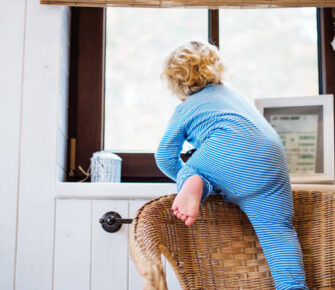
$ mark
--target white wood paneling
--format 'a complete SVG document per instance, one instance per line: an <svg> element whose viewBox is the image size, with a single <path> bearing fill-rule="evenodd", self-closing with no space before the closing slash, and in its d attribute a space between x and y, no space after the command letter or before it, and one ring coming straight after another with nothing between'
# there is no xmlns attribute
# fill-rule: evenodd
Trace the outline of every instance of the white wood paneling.
<svg viewBox="0 0 335 290"><path fill-rule="evenodd" d="M67 147L67 137L62 133L60 129L58 129L57 132L57 165L62 168L65 169L66 167ZM58 180L62 180L60 179L58 178Z"/></svg>
<svg viewBox="0 0 335 290"><path fill-rule="evenodd" d="M63 96L59 95L58 100L59 98L58 111L58 127L59 129L66 138L68 135L68 96ZM61 83L61 86L65 85ZM63 81L64 83L64 79L63 77Z"/></svg>
<svg viewBox="0 0 335 290"><path fill-rule="evenodd" d="M61 26L60 46L59 75L59 83L58 106L58 125L57 148L57 158L58 166L64 170L65 172L66 168L67 144L68 138L68 105L69 73L70 35L70 28L71 12L70 7L63 7L62 11ZM57 171L62 174L57 175L59 181L65 181L65 174L61 171Z"/></svg>
<svg viewBox="0 0 335 290"><path fill-rule="evenodd" d="M54 201L57 166L56 154L57 126L57 103L59 87L60 38L62 7L41 5L37 0L26 0L27 6L27 14L25 31L24 69L22 120L20 176L20 180L17 247L15 285L16 289L40 289L47 290L52 288L53 262L54 224Z"/></svg>
<svg viewBox="0 0 335 290"><path fill-rule="evenodd" d="M143 286L142 280L131 257L129 253L129 290L138 290L143 288L142 284ZM130 214L130 218L134 218L136 214L138 209L145 203L149 200L131 200L129 210Z"/></svg>
<svg viewBox="0 0 335 290"><path fill-rule="evenodd" d="M108 290L115 289L126 290L128 286L127 284L128 276L128 247L127 243L128 237L128 225L122 225L119 231L112 233L107 232L103 230L99 222L99 220L106 212L115 211L120 214L122 218L128 218L128 200L93 200L93 216L92 223L93 227L92 236L92 279L91 290Z"/></svg>
<svg viewBox="0 0 335 290"><path fill-rule="evenodd" d="M88 200L57 200L56 211L55 249L54 272L54 290L70 290L79 289L81 290L90 289L91 254L92 212L92 201Z"/></svg>
<svg viewBox="0 0 335 290"><path fill-rule="evenodd" d="M57 176L58 180L65 180L66 178L66 172L63 168L58 165L57 166Z"/></svg>
<svg viewBox="0 0 335 290"><path fill-rule="evenodd" d="M17 1L5 0L0 2L0 17L1 21L0 30L1 41L0 56L0 78L1 82L0 89L0 121L1 159L0 174L1 178L0 187L0 256L0 289L13 289L13 285L15 266L16 228L17 216L18 181L19 155L20 117L21 106L22 74L24 41L25 7L25 0Z"/></svg>

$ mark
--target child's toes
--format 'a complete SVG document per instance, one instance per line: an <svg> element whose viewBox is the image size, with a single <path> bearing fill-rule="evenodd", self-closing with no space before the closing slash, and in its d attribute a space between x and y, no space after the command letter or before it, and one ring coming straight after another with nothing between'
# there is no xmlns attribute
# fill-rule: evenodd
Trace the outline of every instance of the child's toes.
<svg viewBox="0 0 335 290"><path fill-rule="evenodd" d="M172 209L173 210L177 210L178 208L176 204L174 203L173 202Z"/></svg>
<svg viewBox="0 0 335 290"><path fill-rule="evenodd" d="M185 222L186 225L189 226L190 226L195 222L196 218L197 217L188 216Z"/></svg>
<svg viewBox="0 0 335 290"><path fill-rule="evenodd" d="M180 219L183 214L182 213L178 211L177 216L179 219Z"/></svg>
<svg viewBox="0 0 335 290"><path fill-rule="evenodd" d="M186 221L187 219L187 215L183 214L182 214L180 218L182 221Z"/></svg>
<svg viewBox="0 0 335 290"><path fill-rule="evenodd" d="M174 210L173 213L176 217L178 213L178 210Z"/></svg>

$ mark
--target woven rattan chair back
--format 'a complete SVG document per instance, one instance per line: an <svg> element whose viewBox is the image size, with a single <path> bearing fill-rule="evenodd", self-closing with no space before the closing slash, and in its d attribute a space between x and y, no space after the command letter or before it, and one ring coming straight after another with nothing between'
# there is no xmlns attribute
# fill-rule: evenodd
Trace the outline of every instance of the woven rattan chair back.
<svg viewBox="0 0 335 290"><path fill-rule="evenodd" d="M131 255L142 278L145 290L166 290L167 286L161 258L162 253L170 263L183 289L263 289L274 289L274 283L261 247L249 219L235 204L226 202L219 196L209 196L201 206L199 215L194 225L188 227L173 215L171 208L175 193L149 201L139 209L131 225L130 234L130 245ZM307 283L310 289L335 289L335 192L322 193L315 191L301 191L293 191L295 213L294 223L303 251Z"/></svg>

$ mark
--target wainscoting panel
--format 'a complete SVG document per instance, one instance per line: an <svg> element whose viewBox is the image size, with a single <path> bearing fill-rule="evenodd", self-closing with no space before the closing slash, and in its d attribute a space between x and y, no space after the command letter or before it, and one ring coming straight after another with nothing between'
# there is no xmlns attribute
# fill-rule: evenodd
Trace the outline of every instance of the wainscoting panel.
<svg viewBox="0 0 335 290"><path fill-rule="evenodd" d="M91 215L92 209L92 200L57 200L56 207L55 249L54 272L54 290L72 290L76 289L85 290L90 290L91 262L91 223L92 219Z"/></svg>
<svg viewBox="0 0 335 290"><path fill-rule="evenodd" d="M114 233L105 232L98 221L106 212L114 211L120 214L122 218L128 218L128 200L93 200L92 239L92 290L96 290L127 289L128 277L128 225L122 225L120 229Z"/></svg>
<svg viewBox="0 0 335 290"><path fill-rule="evenodd" d="M143 287L142 280L131 258L128 245L130 224L123 224L119 231L112 233L106 232L101 226L99 219L106 213L110 211L115 211L120 214L122 218L134 218L138 209L149 199L129 200L95 199L57 199L56 208L54 275L54 290L71 290L75 289L86 290L141 290ZM177 290L181 289L172 269L163 256L162 257L164 267L167 274L168 289Z"/></svg>

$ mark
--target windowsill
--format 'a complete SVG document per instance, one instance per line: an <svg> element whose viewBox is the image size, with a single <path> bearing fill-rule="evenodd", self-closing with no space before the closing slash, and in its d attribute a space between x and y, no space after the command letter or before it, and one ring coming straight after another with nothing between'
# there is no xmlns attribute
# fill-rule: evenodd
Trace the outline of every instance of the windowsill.
<svg viewBox="0 0 335 290"><path fill-rule="evenodd" d="M115 183L96 183L64 182L56 182L56 197L62 199L152 199L160 196L178 192L175 183L135 183L131 182Z"/></svg>
<svg viewBox="0 0 335 290"><path fill-rule="evenodd" d="M61 199L152 199L160 196L177 192L175 183L90 183L68 182L56 182L56 198ZM335 184L292 184L292 190L312 190L325 192L334 191L335 193Z"/></svg>

